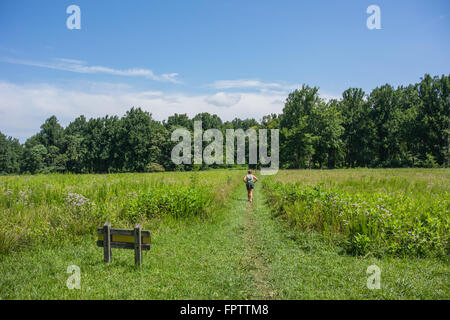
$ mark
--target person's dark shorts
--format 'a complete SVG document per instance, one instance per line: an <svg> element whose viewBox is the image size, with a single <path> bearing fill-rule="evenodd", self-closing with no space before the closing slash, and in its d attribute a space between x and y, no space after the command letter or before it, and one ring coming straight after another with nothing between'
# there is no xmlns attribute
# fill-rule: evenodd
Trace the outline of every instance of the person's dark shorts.
<svg viewBox="0 0 450 320"><path fill-rule="evenodd" d="M254 188L254 184L246 184L247 190L255 189Z"/></svg>

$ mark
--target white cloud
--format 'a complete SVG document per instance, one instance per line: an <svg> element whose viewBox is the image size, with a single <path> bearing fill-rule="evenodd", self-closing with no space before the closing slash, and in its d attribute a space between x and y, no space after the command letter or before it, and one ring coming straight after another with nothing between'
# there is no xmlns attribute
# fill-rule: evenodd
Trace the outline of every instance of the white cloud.
<svg viewBox="0 0 450 320"><path fill-rule="evenodd" d="M300 90L302 86L300 85L285 84L273 82L263 82L259 80L255 79L239 79L235 80L218 80L211 83L206 86L211 87L219 90L234 89L256 89L259 93L270 96L283 96L283 101L288 94L296 89ZM334 99L340 99L340 95L336 95L331 93L327 93L322 91L320 93L320 97L327 101Z"/></svg>
<svg viewBox="0 0 450 320"><path fill-rule="evenodd" d="M153 114L153 118L161 121L176 113L185 113L192 117L201 112L206 112L219 115L223 121L231 120L236 117L261 119L265 114L282 112L285 95L254 93L241 93L226 95L220 92L214 95L199 94L194 96L181 93L166 93L159 91L136 91L118 83L116 91L113 84L92 85L89 89L68 89L49 84L27 85L20 85L7 82L0 82L0 132L18 138L23 142L29 137L40 130L40 126L50 115L55 115L64 126L80 115L84 115L88 118L109 115L116 115L121 116L132 107L139 107Z"/></svg>
<svg viewBox="0 0 450 320"><path fill-rule="evenodd" d="M207 86L212 87L216 89L220 89L251 88L263 90L271 89L282 90L289 90L297 87L295 86L282 84L273 82L271 83L267 82L263 82L259 80L255 79L238 79L234 80L217 80Z"/></svg>
<svg viewBox="0 0 450 320"><path fill-rule="evenodd" d="M55 58L55 60L65 63L74 64L86 64L86 62L84 61L72 59L62 58Z"/></svg>
<svg viewBox="0 0 450 320"><path fill-rule="evenodd" d="M220 116L223 121L231 120L235 118L253 118L260 120L264 115L282 112L287 95L286 93L274 91L260 92L240 92L231 94L222 92L214 94L204 94L190 95L183 93L171 93L150 90L138 91L126 84L100 83L93 83L71 86L70 88L47 84L39 84L21 85L8 82L0 82L0 132L18 138L22 142L40 130L40 126L50 115L56 115L63 127L82 114L88 118L109 115L121 116L132 107L139 107L151 113L154 119L162 121L175 113L185 113L192 117L201 112L206 112Z"/></svg>
<svg viewBox="0 0 450 320"><path fill-rule="evenodd" d="M241 98L240 94L228 94L223 92L219 92L214 95L206 97L205 100L207 103L212 104L216 106L229 107L239 102Z"/></svg>
<svg viewBox="0 0 450 320"><path fill-rule="evenodd" d="M86 62L78 60L62 58L57 58L52 62L43 62L15 59L14 58L2 57L0 61L15 64L25 65L45 68L85 74L105 74L123 76L129 76L142 77L158 81L166 82L179 83L178 77L178 73L171 73L159 75L154 74L152 70L140 68L122 69L124 70L101 66L90 66L86 64Z"/></svg>
<svg viewBox="0 0 450 320"><path fill-rule="evenodd" d="M330 93L326 93L322 92L321 94L320 92L320 97L326 101L329 101L333 99L338 100L339 100L343 97L342 96Z"/></svg>

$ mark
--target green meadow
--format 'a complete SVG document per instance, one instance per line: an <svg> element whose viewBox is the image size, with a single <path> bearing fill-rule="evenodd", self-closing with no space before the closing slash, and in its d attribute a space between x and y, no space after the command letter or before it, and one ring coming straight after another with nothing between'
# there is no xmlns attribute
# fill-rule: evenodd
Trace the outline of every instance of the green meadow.
<svg viewBox="0 0 450 320"><path fill-rule="evenodd" d="M0 299L450 299L449 236L450 169L348 169L344 170L282 170L275 176L258 176L253 203L248 203L245 186L242 181L245 171L229 170L91 175L61 174L10 176L0 177ZM133 250L112 249L112 264L103 263L103 249L96 246L96 230L109 220L114 228L132 228L137 222L152 233L152 249L143 253L142 268L135 267ZM73 264L81 269L81 289L70 289L65 285L71 274L66 269ZM380 270L380 289L369 289L367 267L377 265Z"/></svg>

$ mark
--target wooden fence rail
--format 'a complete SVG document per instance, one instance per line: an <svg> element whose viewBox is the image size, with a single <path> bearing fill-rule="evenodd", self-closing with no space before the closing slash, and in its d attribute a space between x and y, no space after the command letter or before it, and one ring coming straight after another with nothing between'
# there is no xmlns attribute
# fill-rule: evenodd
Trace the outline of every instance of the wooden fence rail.
<svg viewBox="0 0 450 320"><path fill-rule="evenodd" d="M107 264L111 262L111 248L128 249L134 249L135 253L135 264L141 266L142 264L142 250L150 250L151 236L150 231L144 231L138 223L133 230L119 229L112 229L110 222L106 222L103 227L97 229L97 246L104 248L104 260Z"/></svg>

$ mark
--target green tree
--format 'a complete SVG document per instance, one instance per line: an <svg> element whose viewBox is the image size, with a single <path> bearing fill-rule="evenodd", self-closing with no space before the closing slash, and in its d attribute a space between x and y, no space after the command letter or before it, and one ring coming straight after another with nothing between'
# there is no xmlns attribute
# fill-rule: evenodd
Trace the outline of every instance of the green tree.
<svg viewBox="0 0 450 320"><path fill-rule="evenodd" d="M329 168L333 168L337 166L342 162L343 154L343 142L342 138L344 131L342 124L342 116L340 112L339 104L337 100L332 100L327 103L323 102L319 104L317 109L314 109L314 121L311 129L316 137L314 144L314 150L313 163L317 166L321 168L325 166Z"/></svg>
<svg viewBox="0 0 450 320"><path fill-rule="evenodd" d="M140 108L131 108L120 121L120 126L118 135L121 154L123 161L123 171L137 171L142 172L146 171L148 163L157 163L164 162L164 157L162 153L163 147L167 140L168 133L162 124L153 120L150 113L142 111Z"/></svg>
<svg viewBox="0 0 450 320"><path fill-rule="evenodd" d="M0 132L0 174L16 174L20 172L20 167L23 150L22 146L17 139L11 138L13 137L8 137Z"/></svg>
<svg viewBox="0 0 450 320"><path fill-rule="evenodd" d="M312 127L315 109L318 108L321 101L319 97L317 87L312 88L304 84L301 90L296 90L289 94L282 112L280 116L280 137L281 151L280 158L285 167L296 168L311 167L312 158L315 152L314 147L314 143L319 137L314 134L315 132Z"/></svg>
<svg viewBox="0 0 450 320"><path fill-rule="evenodd" d="M27 145L27 142L26 145L23 156L23 171L28 172L33 174L35 173L46 172L46 167L45 160L48 152L45 146L41 144L31 145Z"/></svg>
<svg viewBox="0 0 450 320"><path fill-rule="evenodd" d="M370 165L375 155L374 147L375 127L374 123L371 117L371 110L367 102L365 93L362 89L356 88L348 88L342 95L342 99L339 104L341 109L344 131L343 135L345 166L350 167L364 167Z"/></svg>
<svg viewBox="0 0 450 320"><path fill-rule="evenodd" d="M423 151L422 155L431 154L440 165L449 161L449 146L450 92L450 80L449 76L442 75L442 77L431 77L427 73L418 85L418 92L422 102L417 119L418 123L418 134L422 142L421 147Z"/></svg>
<svg viewBox="0 0 450 320"><path fill-rule="evenodd" d="M376 165L386 167L395 167L400 166L406 159L406 153L402 145L401 134L403 122L403 115L400 106L399 92L389 85L386 85L376 88L372 91L369 97L369 104L376 131L375 136L376 164Z"/></svg>
<svg viewBox="0 0 450 320"><path fill-rule="evenodd" d="M63 142L64 129L59 123L56 116L52 116L46 120L41 126L41 130L39 134L38 134L40 142L46 147L53 146L60 148Z"/></svg>

